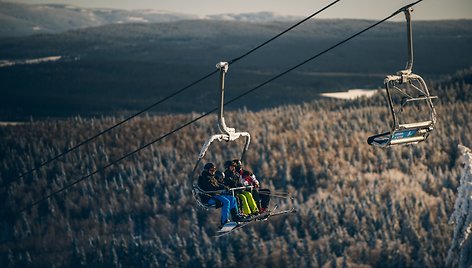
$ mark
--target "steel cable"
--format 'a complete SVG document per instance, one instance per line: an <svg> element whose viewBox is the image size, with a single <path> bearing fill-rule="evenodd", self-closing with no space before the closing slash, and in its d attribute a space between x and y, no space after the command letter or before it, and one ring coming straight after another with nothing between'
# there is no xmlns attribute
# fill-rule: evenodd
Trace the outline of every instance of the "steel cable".
<svg viewBox="0 0 472 268"><path fill-rule="evenodd" d="M17 212L18 214L26 211L55 195L62 192L76 184L98 173L128 157L173 134L218 110L218 106L190 121L187 122L164 135L132 151L115 160L114 160L77 180L33 202ZM300 63L279 74L234 98L224 103L226 105L234 102L267 84L283 76L301 66L306 64L322 55L354 38L386 21L400 13L405 9L413 6L423 1L424 0L419 0L415 2L405 6L395 12L389 16L362 30L358 32L330 47Z"/></svg>
<svg viewBox="0 0 472 268"><path fill-rule="evenodd" d="M1 188L7 187L12 183L17 180L30 174L38 170L42 167L52 162L73 151L97 138L102 135L107 133L121 125L142 114L150 110L160 104L185 91L191 87L205 80L213 75L219 71L217 69L206 75L169 95L158 101L138 112L128 117L116 124L90 137L70 148L58 154L53 157L42 162L33 168L25 172L20 174L19 176L0 185ZM312 14L295 24L273 37L266 41L240 56L237 57L229 61L230 64L233 64L244 58L259 49L300 25L342 0L336 0L331 3L316 12Z"/></svg>

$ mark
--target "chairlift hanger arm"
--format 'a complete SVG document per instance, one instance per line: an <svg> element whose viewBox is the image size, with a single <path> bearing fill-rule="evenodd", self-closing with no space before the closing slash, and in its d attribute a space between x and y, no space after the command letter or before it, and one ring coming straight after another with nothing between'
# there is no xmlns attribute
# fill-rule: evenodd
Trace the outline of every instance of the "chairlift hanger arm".
<svg viewBox="0 0 472 268"><path fill-rule="evenodd" d="M236 132L235 128L229 128L226 124L224 117L224 100L225 80L225 76L228 71L229 67L229 62L220 62L215 65L220 71L220 108L218 120L218 126L221 132L225 133L228 136L224 136L226 141L233 141L237 139L242 136L246 137L246 141L244 149L240 160L243 161L250 142L250 134L247 132Z"/></svg>
<svg viewBox="0 0 472 268"><path fill-rule="evenodd" d="M407 22L407 26L408 46L408 56L409 58L407 64L406 70L409 75L412 72L413 64L413 45L412 28L411 17L411 13L414 9L412 7L408 7L403 10Z"/></svg>
<svg viewBox="0 0 472 268"><path fill-rule="evenodd" d="M230 128L226 125L224 117L224 96L225 80L225 76L229 68L229 64L226 62L220 62L215 65L220 71L220 101L218 119L218 127L221 133L213 135L206 141L201 150L197 161L192 172L192 178L196 177L196 171L201 161L204 157L212 142L216 140L220 141L228 141L226 142L234 141L241 137L246 137L246 139L242 154L240 160L244 162L246 152L248 149L250 142L250 134L247 132L236 132L235 128Z"/></svg>
<svg viewBox="0 0 472 268"><path fill-rule="evenodd" d="M231 134L235 133L235 129L227 127L224 117L224 98L225 80L225 76L228 71L230 65L226 62L219 62L216 66L220 71L220 98L219 111L218 122L218 126L221 132L225 133L229 136L229 140L231 140L232 136Z"/></svg>

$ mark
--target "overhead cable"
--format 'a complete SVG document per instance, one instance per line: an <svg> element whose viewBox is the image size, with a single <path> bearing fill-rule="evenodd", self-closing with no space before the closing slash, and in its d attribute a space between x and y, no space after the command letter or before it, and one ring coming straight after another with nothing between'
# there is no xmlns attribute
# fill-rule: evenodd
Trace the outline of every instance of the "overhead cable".
<svg viewBox="0 0 472 268"><path fill-rule="evenodd" d="M169 95L147 107L132 115L128 117L116 124L90 137L70 148L42 162L33 168L21 174L14 179L3 183L0 187L6 187L15 181L32 173L38 170L42 167L52 162L73 151L95 139L100 136L112 130L138 116L150 110L160 104L185 91L195 85L205 80L213 75L219 71L215 70L206 75ZM292 30L303 23L324 11L335 4L342 0L336 0L331 3L316 12L312 14L295 24L273 37L240 56L228 61L231 65L235 63L256 51L286 33Z"/></svg>
<svg viewBox="0 0 472 268"><path fill-rule="evenodd" d="M16 213L20 213L30 209L33 207L55 195L62 192L80 182L104 170L109 167L134 154L171 135L196 122L218 110L218 107L215 108L176 128L170 132L128 153L117 159L110 162L106 165L101 167L90 173L39 199L21 209ZM224 103L226 105L234 102L269 83L277 79L302 66L339 46L369 30L381 24L400 13L405 9L413 6L423 1L424 0L419 0L415 2L405 6L395 12L389 16L362 30L341 41L336 44L309 58L279 74L271 78L251 89L246 91L238 96Z"/></svg>

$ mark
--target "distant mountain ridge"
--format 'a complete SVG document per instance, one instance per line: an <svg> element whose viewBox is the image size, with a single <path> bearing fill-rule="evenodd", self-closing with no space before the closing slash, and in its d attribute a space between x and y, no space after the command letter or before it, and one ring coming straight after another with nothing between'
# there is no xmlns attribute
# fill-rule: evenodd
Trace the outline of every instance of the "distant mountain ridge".
<svg viewBox="0 0 472 268"><path fill-rule="evenodd" d="M2 97L0 101L0 117L13 118L28 116L63 116L73 114L97 114L128 110L136 110L149 105L150 100L162 98L214 69L216 62L239 56L291 26L293 22L273 22L255 23L242 21L182 20L173 22L112 24L68 31L56 34L41 34L12 38L0 38L0 80L2 84ZM404 23L386 22L380 26L339 47L307 65L275 81L245 101L244 105L250 109L261 109L319 98L320 93L359 88L374 89L382 87L385 75L395 73L406 65L406 37ZM257 85L374 23L366 20L311 20L229 68L227 84L228 99ZM427 79L453 73L471 66L472 20L457 21L422 21L414 23L415 72ZM186 112L206 110L208 99L213 100L218 83L217 79L209 79L176 98L159 107L161 112Z"/></svg>
<svg viewBox="0 0 472 268"><path fill-rule="evenodd" d="M223 14L203 16L149 9L139 10L126 10L103 8L84 8L71 5L57 4L41 4L33 5L0 1L0 37L13 37L24 36L43 33L59 33L69 30L113 24L132 23L146 23L173 22L183 20L194 20L198 19L219 20L258 22L295 20L298 17L290 16L283 16L270 12L247 13L241 14Z"/></svg>

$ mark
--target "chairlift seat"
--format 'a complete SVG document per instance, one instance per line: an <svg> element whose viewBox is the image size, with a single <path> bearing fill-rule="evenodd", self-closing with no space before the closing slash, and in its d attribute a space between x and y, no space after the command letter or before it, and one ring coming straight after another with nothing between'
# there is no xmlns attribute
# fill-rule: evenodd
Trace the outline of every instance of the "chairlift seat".
<svg viewBox="0 0 472 268"><path fill-rule="evenodd" d="M399 125L399 128L392 131L379 134L369 137L367 141L369 145L372 145L382 147L386 147L394 145L398 145L402 144L404 145L411 144L415 144L425 140L428 136L430 131L432 130L433 121L424 121L424 122L412 123Z"/></svg>
<svg viewBox="0 0 472 268"><path fill-rule="evenodd" d="M427 138L424 136L415 136L413 137L405 137L393 139L390 141L390 145L394 145L405 144L403 145L410 144L415 144L425 140Z"/></svg>

